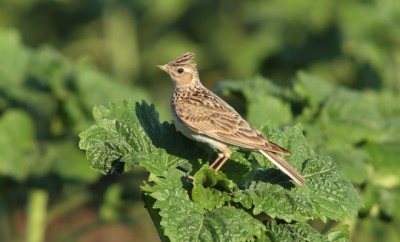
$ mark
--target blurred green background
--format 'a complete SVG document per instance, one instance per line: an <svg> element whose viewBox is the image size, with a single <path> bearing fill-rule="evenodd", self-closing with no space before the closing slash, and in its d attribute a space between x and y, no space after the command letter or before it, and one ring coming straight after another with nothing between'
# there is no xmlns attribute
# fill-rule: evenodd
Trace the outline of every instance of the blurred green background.
<svg viewBox="0 0 400 242"><path fill-rule="evenodd" d="M78 134L93 123L91 112L93 106L127 98L155 103L162 120L170 121L169 98L172 88L171 80L154 66L167 62L186 51L196 52L198 67L203 82L209 89L215 89L257 125L257 117L252 117L251 101L269 100L269 98L254 99L240 83L258 76L268 77L256 79L255 83L272 83L283 88L296 88L296 80L313 77L315 85L297 91L299 103L292 102L288 113L266 116L281 126L292 125L299 120L305 122L306 135L315 150L347 163L338 164L346 178L352 181L366 205L357 218L350 222L353 241L399 241L400 195L399 161L400 153L400 0L299 1L293 0L257 1L223 1L145 0L129 1L107 0L24 0L14 1L0 0L0 241L44 241L158 241L158 235L147 212L143 207L139 187L147 175L138 168L125 174L104 176L90 168L83 151L78 149ZM350 103L357 104L358 113L346 112L348 116L356 115L362 122L369 123L360 132L356 139L349 139L346 132L321 132L331 125L322 126L319 118L296 118L298 105L303 107L338 89L352 94L337 101L331 100L330 106L340 109ZM326 117L324 113L315 108L317 117ZM333 141L324 136L335 136ZM325 145L326 140L335 145Z"/></svg>

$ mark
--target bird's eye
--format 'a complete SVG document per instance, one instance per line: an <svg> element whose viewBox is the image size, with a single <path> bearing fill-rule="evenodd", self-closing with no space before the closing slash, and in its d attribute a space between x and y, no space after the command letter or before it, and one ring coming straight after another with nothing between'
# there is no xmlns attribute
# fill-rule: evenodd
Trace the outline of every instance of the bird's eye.
<svg viewBox="0 0 400 242"><path fill-rule="evenodd" d="M182 68L180 68L176 71L179 73L183 73L184 71L184 69Z"/></svg>

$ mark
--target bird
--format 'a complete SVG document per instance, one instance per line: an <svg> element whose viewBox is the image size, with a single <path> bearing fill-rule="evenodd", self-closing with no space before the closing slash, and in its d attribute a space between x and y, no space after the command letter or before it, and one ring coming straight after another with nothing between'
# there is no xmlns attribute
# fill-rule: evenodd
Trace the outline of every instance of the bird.
<svg viewBox="0 0 400 242"><path fill-rule="evenodd" d="M192 52L186 52L164 65L157 65L157 67L169 74L174 84L173 92L171 98L171 110L176 130L180 132L190 139L207 144L214 148L218 151L218 156L209 167L218 172L232 154L230 146L235 146L247 150L258 151L298 184L303 185L305 180L303 176L299 173L279 155L290 155L289 151L270 141L258 130L249 124L237 111L221 98L205 87L201 83L194 58L195 54Z"/></svg>

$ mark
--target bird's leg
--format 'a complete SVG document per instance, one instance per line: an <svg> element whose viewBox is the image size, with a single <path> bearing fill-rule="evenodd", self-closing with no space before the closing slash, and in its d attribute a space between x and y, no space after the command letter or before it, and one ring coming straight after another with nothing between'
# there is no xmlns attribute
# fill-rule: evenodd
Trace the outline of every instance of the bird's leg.
<svg viewBox="0 0 400 242"><path fill-rule="evenodd" d="M221 168L230 157L232 153L232 152L228 146L227 146L222 150L221 150L223 153L223 157L224 157L223 159L215 170L215 171L219 171Z"/></svg>
<svg viewBox="0 0 400 242"><path fill-rule="evenodd" d="M229 158L230 157L225 157L218 166L215 170L215 171L219 171L224 164Z"/></svg>
<svg viewBox="0 0 400 242"><path fill-rule="evenodd" d="M224 157L224 153L220 152L219 154L218 152L218 156L215 160L211 165L210 168L213 168L219 161L220 160Z"/></svg>

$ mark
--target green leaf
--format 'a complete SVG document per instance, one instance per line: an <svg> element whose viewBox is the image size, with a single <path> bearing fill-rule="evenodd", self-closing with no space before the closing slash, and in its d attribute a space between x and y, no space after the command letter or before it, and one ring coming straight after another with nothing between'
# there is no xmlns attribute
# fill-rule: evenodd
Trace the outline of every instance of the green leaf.
<svg viewBox="0 0 400 242"><path fill-rule="evenodd" d="M24 47L21 43L19 34L14 30L6 30L0 29L0 56L2 57L0 61L0 80L2 80L0 83L0 89L13 89L18 87L24 81L29 62L31 55L28 49Z"/></svg>
<svg viewBox="0 0 400 242"><path fill-rule="evenodd" d="M164 149L159 148L154 150L150 153L142 151L133 154L133 156L126 159L122 159L122 161L126 162L126 169L128 169L134 165L138 164L143 167L153 175L159 176L163 174L167 170L177 167L181 165L185 165L188 161L179 157L174 156L167 153Z"/></svg>
<svg viewBox="0 0 400 242"><path fill-rule="evenodd" d="M377 201L382 216L385 216L390 219L391 218L398 218L400 215L400 208L398 205L400 202L400 194L395 190L398 188L394 189L389 189L380 187L379 195Z"/></svg>
<svg viewBox="0 0 400 242"><path fill-rule="evenodd" d="M305 176L305 186L295 186L289 182L288 177L273 167L265 157L255 153L255 157L263 169L258 170L254 175L254 179L248 188L243 190L242 194L236 200L245 202L242 206L247 207L248 199L243 198L243 196L248 196L254 205L253 211L255 215L263 212L274 218L279 218L289 222L293 220L299 220L301 221L312 218L319 218L325 221L329 218L335 220L343 219L344 218L354 216L362 205L361 199L358 197L351 184L340 175L335 166L329 158L315 155L311 150L306 141L302 133L302 126L298 125L292 128L287 128L283 132L279 132L268 124L261 130L269 134L270 140L288 148L293 155L284 158Z"/></svg>
<svg viewBox="0 0 400 242"><path fill-rule="evenodd" d="M400 179L398 175L400 172L400 168L398 164L398 160L400 156L400 138L399 140L395 140L380 142L379 143L373 142L369 142L365 145L365 149L370 158L370 161L373 167L376 172L376 181L387 187L394 187L400 185Z"/></svg>
<svg viewBox="0 0 400 242"><path fill-rule="evenodd" d="M243 194L247 196L251 199L253 206L253 213L257 215L263 212L273 218L279 218L287 221L298 220L302 221L313 217L314 214L312 201L311 201L309 192L305 189L294 189L290 190L280 185L276 185L261 181L254 181L248 188L243 191ZM262 174L257 174L260 176L266 176Z"/></svg>
<svg viewBox="0 0 400 242"><path fill-rule="evenodd" d="M92 112L97 124L80 134L80 148L86 150L87 157L92 167L98 169L104 173L109 173L114 171L119 162L125 163L125 170L129 170L133 165L140 164L154 174L158 175L167 169L180 165L188 161L179 157L167 154L166 150L171 149L172 153L175 147L173 142L166 142L169 137L172 141L176 135L175 129L172 126L165 123L161 124L158 119L158 114L153 107L144 102L140 105L131 101L124 101L119 104L110 104L108 108L101 106L96 106ZM180 141L185 137L176 137L175 140ZM162 133L169 136L159 135Z"/></svg>
<svg viewBox="0 0 400 242"><path fill-rule="evenodd" d="M97 169L106 174L113 172L114 162L120 159L130 151L122 148L126 146L125 141L120 135L113 133L108 132L104 127L93 126L79 135L81 139L79 145L80 148L86 150L86 156L89 162L91 167Z"/></svg>
<svg viewBox="0 0 400 242"><path fill-rule="evenodd" d="M314 113L313 120L315 123L307 126L307 136L312 143L319 151L320 147L323 143L324 151L337 149L340 150L344 146L354 148L353 145L361 143L367 140L377 144L382 141L393 141L398 139L397 131L400 126L396 117L389 120L382 119L381 109L383 108L382 100L395 101L393 97L385 92L381 94L367 93L361 93L353 90L337 87L329 95L325 95L325 99L317 103L319 107L318 112ZM324 81L312 82L312 78L305 76L307 78L299 79L294 83L301 86L306 83L311 82L310 88L325 83ZM309 90L308 95L312 98L317 90ZM385 107L389 108L394 106L385 104ZM387 112L393 112L392 110Z"/></svg>
<svg viewBox="0 0 400 242"><path fill-rule="evenodd" d="M304 72L298 72L295 80L293 83L293 88L294 96L301 101L305 102L306 106L309 110L304 111L308 114L316 113L320 105L324 103L327 99L337 91L338 87L328 82L319 79L307 74Z"/></svg>
<svg viewBox="0 0 400 242"><path fill-rule="evenodd" d="M273 120L277 124L287 124L291 122L292 116L289 104L282 101L282 99L267 95L256 95L251 101L248 105L248 111L247 118L253 125L258 126L265 122L265 120Z"/></svg>
<svg viewBox="0 0 400 242"><path fill-rule="evenodd" d="M306 241L327 241L331 242L335 241L346 242L350 241L350 236L348 230L348 226L344 225L333 229L324 235L322 235L314 229L309 225L305 223L293 223L289 224L283 223L279 223L275 221L268 221L266 225L267 229L267 236L269 240L273 242L275 241L279 242L280 241L299 241L297 242Z"/></svg>
<svg viewBox="0 0 400 242"><path fill-rule="evenodd" d="M251 240L263 238L263 226L250 215L264 213L270 217L282 219L289 222L295 220L301 221L318 218L324 221L328 219L337 220L353 216L362 205L351 184L340 175L335 166L328 158L316 155L309 146L303 134L303 125L297 125L280 131L268 123L260 130L272 141L290 150L292 155L284 158L306 177L305 186L295 186L289 178L277 169L261 154L234 150L232 158L222 170L223 173L210 170L206 164L195 173L192 187L182 172L175 168L179 166L185 166L193 161L201 163L215 159L216 153L206 156L196 149L197 145L176 132L173 126L165 122L160 123L158 114L153 106L146 103L135 104L131 101L124 101L118 104L110 104L109 107L96 106L93 113L97 124L81 134L80 147L87 151L87 156L92 165L103 171L109 172L117 169L116 164L123 162L126 170L138 164L150 172L150 181L154 182L154 186L146 185L141 189L155 199L153 208L160 210L162 231L173 241L202 240L206 241L223 238ZM243 231L242 237L238 237L237 231ZM236 167L246 168L241 170ZM250 209L246 212L243 208Z"/></svg>
<svg viewBox="0 0 400 242"><path fill-rule="evenodd" d="M245 151L233 148L230 148L233 152L230 158L224 165L220 170L226 175L227 179L231 180L237 184L249 184L253 178L255 170L258 166L257 162L253 162L254 158L253 154L249 151ZM214 154L209 160L215 159L216 155Z"/></svg>
<svg viewBox="0 0 400 242"><path fill-rule="evenodd" d="M171 241L255 241L256 238L260 239L264 237L263 232L265 227L257 220L244 211L230 206L223 207L210 210L206 210L190 199L182 181L184 173L176 170L171 170L160 177L155 179L155 185L151 189L151 196L155 198L154 208L160 209L160 214L162 218L161 223L165 233Z"/></svg>
<svg viewBox="0 0 400 242"><path fill-rule="evenodd" d="M310 157L314 154L314 153L309 146L303 134L303 126L300 124L298 124L293 127L289 127L282 131L276 128L269 122L266 122L260 130L270 141L283 147L291 152L291 156L285 156L284 159L288 161L296 170L301 171L304 162ZM258 153L254 154L257 161L261 166L263 168L276 168L269 160L262 155Z"/></svg>
<svg viewBox="0 0 400 242"><path fill-rule="evenodd" d="M340 225L342 226L338 226L326 233L325 236L324 240L327 241L335 241L346 242L350 242L350 235L349 226L347 225Z"/></svg>
<svg viewBox="0 0 400 242"><path fill-rule="evenodd" d="M267 120L273 120L278 124L286 124L290 122L292 118L291 110L289 103L284 102L282 96L283 96L282 89L272 83L270 80L259 77L242 82L223 81L217 83L217 92L223 95L227 95L228 92L238 92L242 93L247 104L247 120L255 126L259 126Z"/></svg>
<svg viewBox="0 0 400 242"><path fill-rule="evenodd" d="M328 135L331 143L339 145L343 144L345 142L357 143L365 139L374 139L380 135L381 129L380 124L382 121L379 111L374 106L365 96L357 92L344 89L340 89L327 100L320 113L320 124L325 131L324 133Z"/></svg>
<svg viewBox="0 0 400 242"><path fill-rule="evenodd" d="M135 108L137 117L142 127L146 134L151 140L152 144L157 147L161 148L165 150L170 154L177 156L183 157L187 159L192 159L196 158L196 152L194 152L196 145L196 143L190 140L179 132L177 132L174 125L166 122L160 123L159 119L159 115L156 110L154 105L149 105L145 102L142 102L142 104L136 104Z"/></svg>
<svg viewBox="0 0 400 242"><path fill-rule="evenodd" d="M368 179L367 166L367 162L369 161L369 157L367 153L362 149L356 149L348 146L344 146L340 148L338 147L332 148L332 150L327 150L323 152L330 156L337 166L338 169L343 177L356 184L361 184ZM324 150L322 147L321 152Z"/></svg>
<svg viewBox="0 0 400 242"><path fill-rule="evenodd" d="M131 101L123 101L120 105L110 104L109 108L102 106L96 106L93 111L93 115L98 125L95 125L80 134L81 139L79 145L80 148L86 150L86 155L89 162L92 167L98 169L104 173L109 173L113 171L114 162L123 159L131 153L145 150L147 151L152 148L150 140L142 128L136 116L135 109L135 103Z"/></svg>
<svg viewBox="0 0 400 242"><path fill-rule="evenodd" d="M303 171L303 173L307 182L307 186L310 190L311 197L310 198L316 211L316 214L324 221L328 218L335 220L337 220L356 215L357 212L363 205L362 201L354 190L352 184L341 176L337 170L335 164L331 161L329 157L313 157L308 160Z"/></svg>
<svg viewBox="0 0 400 242"><path fill-rule="evenodd" d="M62 142L54 142L50 144L46 144L46 153L43 158L50 161L52 165L52 171L57 174L61 177L67 180L77 182L93 182L99 177L100 173L97 171L90 169L88 169L85 154L77 149L76 144L70 140L66 140Z"/></svg>
<svg viewBox="0 0 400 242"><path fill-rule="evenodd" d="M275 242L285 241L289 242L296 241L300 242L301 241L323 241L323 236L315 230L309 225L305 223L299 223L287 224L285 223L279 224L275 221L272 220L266 223L267 231L267 236L270 241Z"/></svg>
<svg viewBox="0 0 400 242"><path fill-rule="evenodd" d="M323 143L325 147L330 146L335 146L342 147L344 143L348 143L353 144L361 142L366 139L376 139L380 134L382 130L380 123L382 122L382 117L379 111L367 96L359 92L334 85L302 73L300 73L294 83L293 91L295 96L303 102L303 109L301 114L297 120L307 123L313 122L313 126L309 132L310 136L309 140L319 145L322 144L319 135L325 139Z"/></svg>
<svg viewBox="0 0 400 242"><path fill-rule="evenodd" d="M372 242L377 241L390 242L399 240L399 229L400 223L397 219L389 220L385 220L377 216L371 216L364 219L360 219L357 221L356 230L352 233L353 241L370 241Z"/></svg>
<svg viewBox="0 0 400 242"><path fill-rule="evenodd" d="M35 58L34 59L29 67L29 74L35 78L39 85L46 87L49 87L52 92L57 99L64 101L67 99L69 94L67 86L67 82L72 72L72 66L68 60L64 58L61 54L54 49L48 46L44 46L34 53Z"/></svg>
<svg viewBox="0 0 400 242"><path fill-rule="evenodd" d="M31 171L31 168L36 166L38 155L37 148L34 140L35 136L34 124L31 118L24 112L17 110L10 109L2 115L0 121L0 130L2 130L0 141L0 174L3 176L9 176L20 181L25 180L29 175Z"/></svg>
<svg viewBox="0 0 400 242"><path fill-rule="evenodd" d="M200 205L202 207L209 210L216 208L222 207L225 203L231 200L230 194L232 193L233 189L237 188L236 184L226 178L226 177L223 173L219 172L218 173L211 169L205 166L195 174L193 184L192 197L193 201Z"/></svg>
<svg viewBox="0 0 400 242"><path fill-rule="evenodd" d="M133 98L136 100L149 99L147 92L138 87L134 88L131 88L127 85L117 80L112 79L112 78L104 73L97 70L92 66L87 63L80 63L75 69L75 74L77 90L82 101L87 110L90 110L93 106L98 105L105 105L111 102L118 102L119 100Z"/></svg>

